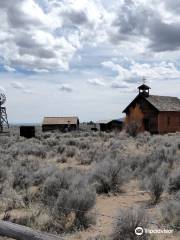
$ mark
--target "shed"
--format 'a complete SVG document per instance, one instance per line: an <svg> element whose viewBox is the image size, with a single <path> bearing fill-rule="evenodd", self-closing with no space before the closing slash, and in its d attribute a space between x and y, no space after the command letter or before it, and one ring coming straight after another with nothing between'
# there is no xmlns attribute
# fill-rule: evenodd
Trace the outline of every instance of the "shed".
<svg viewBox="0 0 180 240"><path fill-rule="evenodd" d="M31 138L35 137L35 127L33 126L20 126L20 136L27 138Z"/></svg>
<svg viewBox="0 0 180 240"><path fill-rule="evenodd" d="M121 131L123 126L123 118L119 118L119 119L101 120L96 123L97 124L100 131L107 131L107 132L115 130L117 131Z"/></svg>
<svg viewBox="0 0 180 240"><path fill-rule="evenodd" d="M77 117L73 117L73 116L71 117L44 117L43 123L42 126L42 131L49 131L58 130L64 132L72 131L74 130L78 130L79 128L79 118Z"/></svg>

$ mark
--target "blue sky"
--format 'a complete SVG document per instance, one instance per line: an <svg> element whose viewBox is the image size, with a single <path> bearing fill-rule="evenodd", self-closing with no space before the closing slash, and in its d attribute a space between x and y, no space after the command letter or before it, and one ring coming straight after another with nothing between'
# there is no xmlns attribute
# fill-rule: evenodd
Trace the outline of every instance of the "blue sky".
<svg viewBox="0 0 180 240"><path fill-rule="evenodd" d="M154 0L117 0L108 1L100 0L48 0L7 0L0 2L0 19L1 23L0 40L0 90L6 93L8 100L6 104L10 123L28 122L41 123L43 116L65 116L78 115L81 121L105 119L122 117L122 111L126 106L137 94L137 87L145 76L153 94L176 96L180 98L180 2L167 0L162 1Z"/></svg>

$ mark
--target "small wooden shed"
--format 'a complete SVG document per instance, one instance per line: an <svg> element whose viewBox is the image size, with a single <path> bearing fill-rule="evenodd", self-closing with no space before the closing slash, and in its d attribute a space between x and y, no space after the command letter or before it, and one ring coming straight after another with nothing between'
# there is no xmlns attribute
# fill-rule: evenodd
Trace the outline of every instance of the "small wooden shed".
<svg viewBox="0 0 180 240"><path fill-rule="evenodd" d="M31 138L35 137L35 127L33 126L20 126L20 136L27 138Z"/></svg>
<svg viewBox="0 0 180 240"><path fill-rule="evenodd" d="M71 117L44 117L43 123L42 126L42 131L49 131L58 130L64 132L72 131L74 130L78 130L79 128L79 118L77 117L73 117L73 116Z"/></svg>
<svg viewBox="0 0 180 240"><path fill-rule="evenodd" d="M117 119L105 120L102 120L97 122L96 125L97 123L97 128L101 131L107 131L105 132L116 131L114 130L118 131L121 131L123 126L123 119L121 118Z"/></svg>

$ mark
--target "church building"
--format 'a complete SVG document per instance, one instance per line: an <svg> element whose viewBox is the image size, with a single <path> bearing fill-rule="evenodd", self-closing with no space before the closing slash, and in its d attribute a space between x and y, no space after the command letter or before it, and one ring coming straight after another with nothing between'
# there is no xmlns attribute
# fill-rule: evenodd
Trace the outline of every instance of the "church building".
<svg viewBox="0 0 180 240"><path fill-rule="evenodd" d="M139 131L148 131L151 133L157 133L161 134L175 132L180 132L180 99L176 97L165 96L151 95L150 92L150 87L144 84L138 87L139 93L135 98L123 111L126 115L126 124L136 123L139 124Z"/></svg>

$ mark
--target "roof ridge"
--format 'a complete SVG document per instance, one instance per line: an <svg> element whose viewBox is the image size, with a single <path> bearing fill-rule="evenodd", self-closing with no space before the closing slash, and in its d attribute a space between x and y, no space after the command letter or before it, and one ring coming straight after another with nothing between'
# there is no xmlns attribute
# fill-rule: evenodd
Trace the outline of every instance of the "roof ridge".
<svg viewBox="0 0 180 240"><path fill-rule="evenodd" d="M164 97L173 98L175 98L180 100L178 97L172 96L166 96L158 95L154 95L150 94L149 96Z"/></svg>

